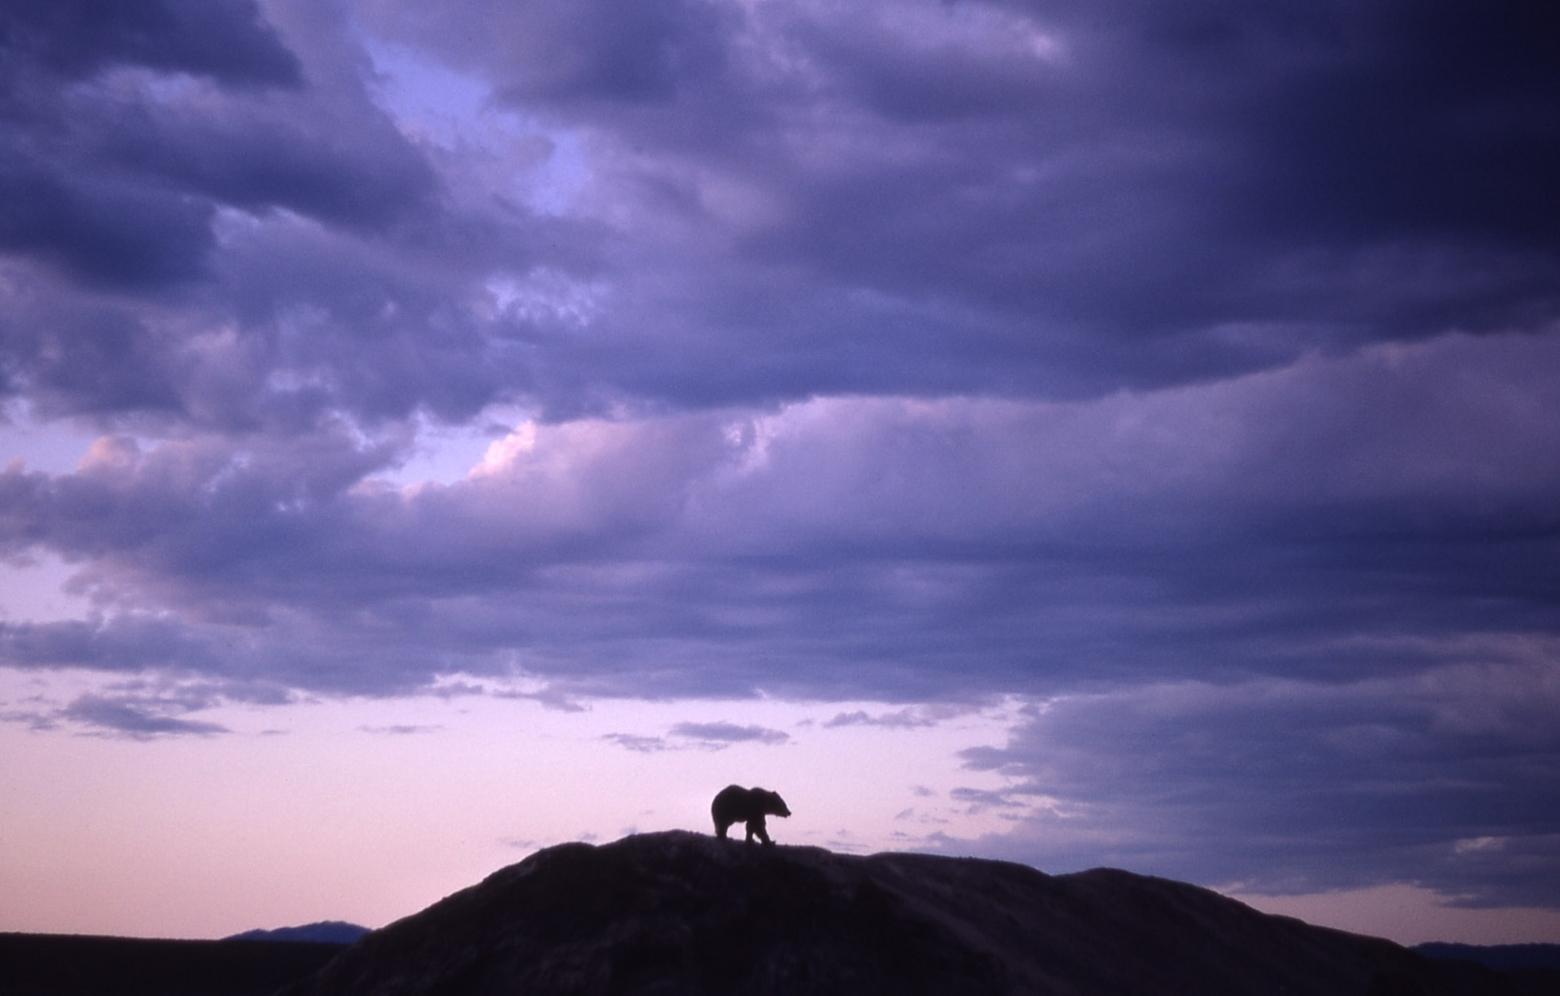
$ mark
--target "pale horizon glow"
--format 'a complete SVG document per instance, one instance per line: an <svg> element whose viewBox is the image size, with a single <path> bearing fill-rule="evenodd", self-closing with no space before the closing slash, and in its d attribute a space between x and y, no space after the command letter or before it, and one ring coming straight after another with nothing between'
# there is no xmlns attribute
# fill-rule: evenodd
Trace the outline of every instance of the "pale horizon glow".
<svg viewBox="0 0 1560 996"><path fill-rule="evenodd" d="M777 841L853 852L910 849L938 834L966 837L1001 829L1001 818L947 798L951 788L981 782L958 769L957 750L1001 740L1015 706L997 703L910 729L825 726L841 713L895 714L882 703L676 702L593 701L582 713L552 709L531 701L458 694L407 699L318 701L287 706L283 719L272 706L228 707L203 711L200 718L232 729L221 737L141 740L38 732L0 724L0 796L29 802L8 818L6 861L0 864L0 930L203 938L222 937L248 929L331 919L383 926L546 846L577 840L604 842L635 832L675 829L710 832L708 806L716 790L733 782L774 787L788 799L795 815L771 825ZM723 722L733 718L787 736L781 744L714 744L664 734L679 722ZM638 753L605 738L617 734L666 739L665 749ZM0 671L0 690L48 692L15 672ZM904 749L912 741L920 762L907 771Z"/></svg>
<svg viewBox="0 0 1560 996"><path fill-rule="evenodd" d="M1265 896L1230 892L1226 894L1264 912L1293 917L1319 925L1372 936L1379 936L1406 945L1440 942L1486 945L1552 943L1560 933L1560 913L1549 909L1525 908L1487 909L1458 906L1433 891L1402 883L1368 888L1299 896Z"/></svg>

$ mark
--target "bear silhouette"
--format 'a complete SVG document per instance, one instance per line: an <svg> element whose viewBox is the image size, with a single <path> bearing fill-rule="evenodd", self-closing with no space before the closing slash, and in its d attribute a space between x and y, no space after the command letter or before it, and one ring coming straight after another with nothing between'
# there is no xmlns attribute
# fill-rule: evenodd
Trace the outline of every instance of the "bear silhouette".
<svg viewBox="0 0 1560 996"><path fill-rule="evenodd" d="M755 836L766 846L772 846L773 842L768 835L765 818L768 814L787 818L792 814L779 794L759 787L745 788L735 785L730 785L718 793L712 802L711 811L717 837L726 839L728 826L741 821L746 824L746 842L751 843Z"/></svg>

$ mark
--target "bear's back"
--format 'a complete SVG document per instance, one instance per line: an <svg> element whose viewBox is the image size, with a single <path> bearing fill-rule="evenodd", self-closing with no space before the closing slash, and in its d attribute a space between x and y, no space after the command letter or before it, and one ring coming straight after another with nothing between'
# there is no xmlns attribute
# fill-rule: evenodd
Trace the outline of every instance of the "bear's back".
<svg viewBox="0 0 1560 996"><path fill-rule="evenodd" d="M762 789L750 789L733 784L721 790L715 797L712 804L712 812L718 821L731 822L744 821L759 814L761 810Z"/></svg>

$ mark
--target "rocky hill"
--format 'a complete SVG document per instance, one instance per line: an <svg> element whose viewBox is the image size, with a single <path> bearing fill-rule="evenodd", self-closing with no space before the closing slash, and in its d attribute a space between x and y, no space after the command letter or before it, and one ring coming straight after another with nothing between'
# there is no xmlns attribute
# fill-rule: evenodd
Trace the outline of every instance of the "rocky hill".
<svg viewBox="0 0 1560 996"><path fill-rule="evenodd" d="M632 836L608 845L567 844L543 851L358 942L310 978L283 991L288 996L526 994L984 994L1224 994L1490 996L1523 991L1507 976L1475 964L1431 961L1395 944L1266 915L1206 889L1111 869L1052 877L1024 865L908 854L846 856L815 848L750 846L683 831Z"/></svg>

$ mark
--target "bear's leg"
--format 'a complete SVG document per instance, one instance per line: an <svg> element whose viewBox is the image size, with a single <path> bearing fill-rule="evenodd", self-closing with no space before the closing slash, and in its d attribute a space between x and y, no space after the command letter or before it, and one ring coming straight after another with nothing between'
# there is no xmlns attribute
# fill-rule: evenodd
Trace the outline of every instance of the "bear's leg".
<svg viewBox="0 0 1560 996"><path fill-rule="evenodd" d="M747 823L748 833L748 840L750 843L755 834L764 846L772 846L773 842L768 835L765 817L761 815Z"/></svg>
<svg viewBox="0 0 1560 996"><path fill-rule="evenodd" d="M726 839L729 825L729 822L725 822L715 821L716 836L721 839Z"/></svg>

